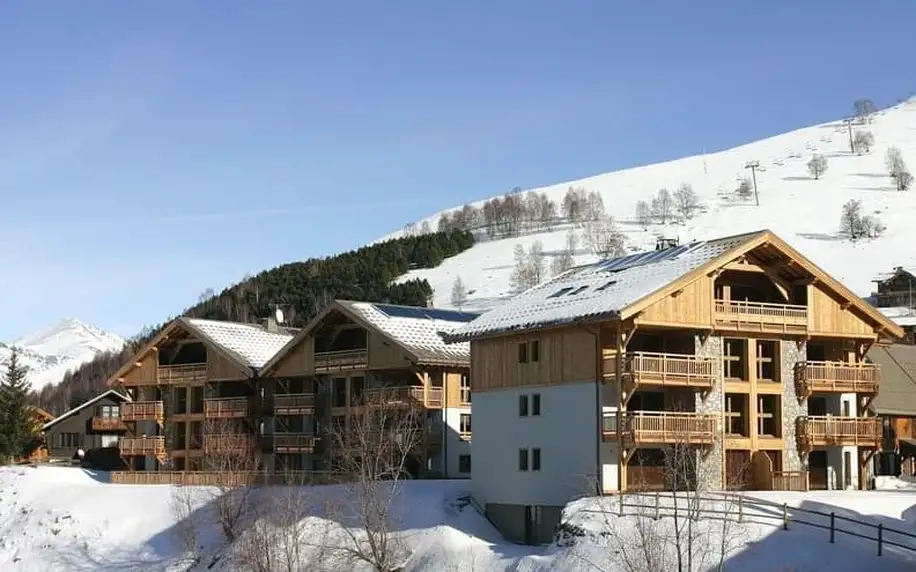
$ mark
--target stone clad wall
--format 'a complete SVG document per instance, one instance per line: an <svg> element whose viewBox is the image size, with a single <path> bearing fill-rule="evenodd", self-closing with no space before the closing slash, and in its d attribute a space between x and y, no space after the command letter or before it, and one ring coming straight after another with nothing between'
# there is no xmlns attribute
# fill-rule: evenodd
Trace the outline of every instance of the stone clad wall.
<svg viewBox="0 0 916 572"><path fill-rule="evenodd" d="M702 336L696 335L695 340L695 354L699 357L710 357L716 359L714 383L712 391L705 395L699 391L696 395L695 408L697 413L710 413L718 415L716 441L712 450L704 457L701 453L698 462L698 474L701 480L699 487L704 489L719 490L724 488L723 478L724 466L724 435L725 429L722 414L724 410L724 395L723 372L721 363L723 349L722 338L717 336L710 336L704 341Z"/></svg>
<svg viewBox="0 0 916 572"><path fill-rule="evenodd" d="M806 342L780 341L781 365L780 371L782 386L782 435L785 442L785 451L783 457L783 471L804 471L807 467L798 450L796 435L796 422L797 418L808 415L806 399L799 403L795 385L794 372L795 364L806 359Z"/></svg>

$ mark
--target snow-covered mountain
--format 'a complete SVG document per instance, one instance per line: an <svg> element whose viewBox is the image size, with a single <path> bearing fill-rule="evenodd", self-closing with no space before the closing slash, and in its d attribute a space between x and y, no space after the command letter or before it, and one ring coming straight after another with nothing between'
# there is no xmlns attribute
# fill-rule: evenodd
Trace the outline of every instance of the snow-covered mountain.
<svg viewBox="0 0 916 572"><path fill-rule="evenodd" d="M39 390L46 385L59 382L67 371L75 368L89 361L98 354L109 351L118 351L127 343L121 337L106 332L75 319L65 319L53 327L47 328L9 343L0 342L0 363L5 363L11 352L11 347L17 347L22 363L29 368L28 378L34 390Z"/></svg>
<svg viewBox="0 0 916 572"><path fill-rule="evenodd" d="M559 206L569 187L581 187L601 194L607 214L613 216L624 235L629 249L653 248L658 235L680 238L681 243L769 228L862 296L870 295L873 278L898 266L916 266L916 183L907 191L897 191L885 163L888 148L895 145L916 174L916 97L873 114L870 123L852 126L852 131L869 131L875 139L869 150L860 154L851 152L848 127L842 120L808 127L723 151L623 170L538 188ZM437 268L412 271L400 279L426 278L435 290L433 303L439 307L451 307L451 290L456 277L460 276L469 294L464 309L488 309L511 295L510 280L514 264L513 250L518 243L526 246L537 240L542 241L547 263L565 248L567 235L573 224L557 224L550 232L539 232L501 240L482 240L469 250L445 261ZM644 230L635 217L637 201L651 202L662 187L673 193L685 182L698 194L702 209L691 218L663 224L654 223ZM838 235L843 204L852 199L861 201L862 214L875 216L888 227L880 238L852 243ZM756 207L754 198L740 199L735 191L739 180L752 174L745 164L759 162L756 174L760 205ZM816 180L809 173L808 164L815 153L827 160L827 171ZM585 263L597 259L580 241L574 262ZM442 211L418 222L411 228L436 228ZM391 234L379 240L404 236L406 229ZM479 208L485 201L470 203Z"/></svg>

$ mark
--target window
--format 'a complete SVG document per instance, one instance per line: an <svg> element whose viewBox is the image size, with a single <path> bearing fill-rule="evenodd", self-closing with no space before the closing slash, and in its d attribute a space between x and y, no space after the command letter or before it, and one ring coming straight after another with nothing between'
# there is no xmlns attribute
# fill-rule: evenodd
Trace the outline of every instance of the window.
<svg viewBox="0 0 916 572"><path fill-rule="evenodd" d="M81 443L81 435L78 433L67 432L63 432L58 435L58 446L64 448L73 448L80 447Z"/></svg>
<svg viewBox="0 0 916 572"><path fill-rule="evenodd" d="M347 403L347 378L335 378L331 380L332 386L332 407L346 407Z"/></svg>
<svg viewBox="0 0 916 572"><path fill-rule="evenodd" d="M726 412L725 410L726 426L726 434L735 436L749 437L748 425L748 396L743 394L727 394L725 400Z"/></svg>
<svg viewBox="0 0 916 572"><path fill-rule="evenodd" d="M602 291L608 288L613 285L618 281L614 280L611 280L596 289L596 291Z"/></svg>
<svg viewBox="0 0 916 572"><path fill-rule="evenodd" d="M120 408L116 405L104 405L100 407L99 416L103 419L117 419L120 417L119 412Z"/></svg>
<svg viewBox="0 0 916 572"><path fill-rule="evenodd" d="M564 287L559 290L548 296L548 298L554 298L559 297L567 293L571 292L574 288L572 287Z"/></svg>
<svg viewBox="0 0 916 572"><path fill-rule="evenodd" d="M461 403L471 403L471 388L468 374L461 374L460 379L460 399Z"/></svg>
<svg viewBox="0 0 916 572"><path fill-rule="evenodd" d="M518 363L533 363L539 361L539 340L533 340L526 342L520 342L518 345Z"/></svg>
<svg viewBox="0 0 916 572"><path fill-rule="evenodd" d="M778 437L781 436L781 430L779 420L781 408L780 410L779 396L771 395L758 396L757 412L758 420L757 435Z"/></svg>
<svg viewBox="0 0 916 572"><path fill-rule="evenodd" d="M472 431L471 426L471 414L467 414L461 413L459 421L459 430L462 437L466 437L470 435Z"/></svg>
<svg viewBox="0 0 916 572"><path fill-rule="evenodd" d="M760 381L779 381L778 366L779 346L777 341L759 340L756 345L757 349L756 366L757 379Z"/></svg>
<svg viewBox="0 0 916 572"><path fill-rule="evenodd" d="M723 364L723 374L726 379L735 380L747 380L746 356L746 340L742 339L724 339Z"/></svg>
<svg viewBox="0 0 916 572"><path fill-rule="evenodd" d="M531 452L532 452L531 470L534 471L540 471L541 467L541 450L538 448L533 448Z"/></svg>
<svg viewBox="0 0 916 572"><path fill-rule="evenodd" d="M536 393L531 395L531 416L540 416L541 412L541 406L540 394Z"/></svg>
<svg viewBox="0 0 916 572"><path fill-rule="evenodd" d="M519 471L528 471L528 449L518 449L518 461Z"/></svg>
<svg viewBox="0 0 916 572"><path fill-rule="evenodd" d="M117 447L119 442L119 435L101 435L101 445L103 448L108 447Z"/></svg>
<svg viewBox="0 0 916 572"><path fill-rule="evenodd" d="M528 345L525 341L518 344L518 363L528 363Z"/></svg>
<svg viewBox="0 0 916 572"><path fill-rule="evenodd" d="M458 469L459 473L471 473L471 455L463 454L459 455L458 464Z"/></svg>
<svg viewBox="0 0 916 572"><path fill-rule="evenodd" d="M574 290L569 294L571 296L579 294L588 288L588 285L582 285L584 286L580 286Z"/></svg>
<svg viewBox="0 0 916 572"><path fill-rule="evenodd" d="M528 416L528 395L519 395L519 416L522 417Z"/></svg>
<svg viewBox="0 0 916 572"><path fill-rule="evenodd" d="M534 340L530 342L529 357L531 362L539 362L539 340Z"/></svg>

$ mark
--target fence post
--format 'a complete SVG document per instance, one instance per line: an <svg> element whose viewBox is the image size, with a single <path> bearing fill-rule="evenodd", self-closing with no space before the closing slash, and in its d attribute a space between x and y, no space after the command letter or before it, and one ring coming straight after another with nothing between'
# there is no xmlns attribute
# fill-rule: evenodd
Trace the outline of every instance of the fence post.
<svg viewBox="0 0 916 572"><path fill-rule="evenodd" d="M659 493L657 490L655 493L655 520L658 520L660 517L660 498Z"/></svg>
<svg viewBox="0 0 916 572"><path fill-rule="evenodd" d="M878 524L877 537L877 554L879 557L882 556L883 548L883 524Z"/></svg>
<svg viewBox="0 0 916 572"><path fill-rule="evenodd" d="M619 505L618 513L619 511L619 517L623 517L624 515L624 500L623 493L621 490L618 495Z"/></svg>
<svg viewBox="0 0 916 572"><path fill-rule="evenodd" d="M835 512L830 512L830 538L829 542L834 544L835 540Z"/></svg>
<svg viewBox="0 0 916 572"><path fill-rule="evenodd" d="M739 493L738 498L738 520L739 522L743 522L743 495Z"/></svg>
<svg viewBox="0 0 916 572"><path fill-rule="evenodd" d="M789 526L789 520L787 503L783 503L783 528L784 530L788 530Z"/></svg>

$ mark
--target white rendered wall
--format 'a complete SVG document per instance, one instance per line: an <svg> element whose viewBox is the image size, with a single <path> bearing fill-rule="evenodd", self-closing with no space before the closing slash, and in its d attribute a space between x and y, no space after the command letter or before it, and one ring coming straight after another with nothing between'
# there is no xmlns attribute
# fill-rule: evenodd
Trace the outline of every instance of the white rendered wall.
<svg viewBox="0 0 916 572"><path fill-rule="evenodd" d="M459 459L461 455L471 455L471 443L460 439L460 419L462 414L471 414L471 407L450 407L444 409L445 422L445 430L443 452L446 457L443 475L447 478L471 478L471 473L460 473L459 468Z"/></svg>
<svg viewBox="0 0 916 572"><path fill-rule="evenodd" d="M505 389L474 393L473 426L475 438L472 448L472 488L477 501L483 503L562 506L572 499L593 494L599 465L596 390L592 381L556 386ZM541 471L518 471L518 449L536 447L541 449ZM529 417L519 417L519 396L540 393L540 416L530 416L531 400L529 396Z"/></svg>
<svg viewBox="0 0 916 572"><path fill-rule="evenodd" d="M827 447L827 470L828 490L842 490L848 487L854 489L859 487L859 472L858 447L852 446ZM855 394L842 394L838 396L831 396L827 398L827 409L830 414L838 416L844 416L847 408L850 416L858 416ZM845 475L844 457L847 452L850 456L850 468L849 475Z"/></svg>

